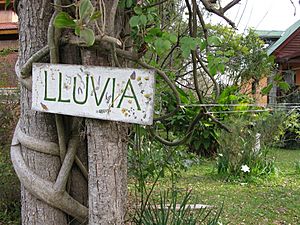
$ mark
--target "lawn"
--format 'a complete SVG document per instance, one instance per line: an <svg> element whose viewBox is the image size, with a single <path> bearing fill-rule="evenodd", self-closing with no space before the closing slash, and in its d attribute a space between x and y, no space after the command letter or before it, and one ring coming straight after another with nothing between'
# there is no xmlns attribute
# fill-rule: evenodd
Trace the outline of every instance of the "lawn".
<svg viewBox="0 0 300 225"><path fill-rule="evenodd" d="M287 150L273 149L270 153L270 157L275 157L278 172L277 176L252 183L227 182L217 177L214 168L215 161L203 161L198 165L194 166L183 174L176 184L177 187L184 189L192 189L193 203L198 203L207 204L220 207L224 201L224 209L221 218L221 223L234 225L241 224L253 224L257 225L261 224L265 225L269 224L280 225L288 224L295 225L300 224L300 171L296 172L295 162L300 160L300 150ZM160 183L161 186L167 186L167 182L163 179Z"/></svg>
<svg viewBox="0 0 300 225"><path fill-rule="evenodd" d="M222 224L227 224L236 225L240 224L253 225L283 225L287 224L296 225L300 225L300 171L296 172L295 162L300 160L300 150L283 150L275 149L271 151L270 157L275 157L278 170L278 175L274 177L252 183L227 182L217 177L214 168L215 161L209 161L205 160L185 171L175 184L183 192L188 189L192 189L192 203L198 203L212 205L220 208L224 201L224 208L221 217ZM14 209L11 214L2 212L0 214L0 224L18 224L18 219L15 214ZM160 180L155 191L156 194L170 186L170 179L167 177ZM14 221L10 221L10 218L14 218Z"/></svg>

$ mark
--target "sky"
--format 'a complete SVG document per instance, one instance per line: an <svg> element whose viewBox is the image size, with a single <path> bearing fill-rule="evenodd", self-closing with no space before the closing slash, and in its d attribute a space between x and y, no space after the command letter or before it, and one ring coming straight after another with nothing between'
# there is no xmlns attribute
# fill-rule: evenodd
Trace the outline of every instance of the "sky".
<svg viewBox="0 0 300 225"><path fill-rule="evenodd" d="M300 19L300 5L299 0L242 0L239 4L230 9L226 14L232 21L234 21L238 28L239 32L242 32L246 29L251 27L257 30L280 30L284 31L295 22ZM222 7L231 0L221 0ZM293 2L294 4L290 3Z"/></svg>

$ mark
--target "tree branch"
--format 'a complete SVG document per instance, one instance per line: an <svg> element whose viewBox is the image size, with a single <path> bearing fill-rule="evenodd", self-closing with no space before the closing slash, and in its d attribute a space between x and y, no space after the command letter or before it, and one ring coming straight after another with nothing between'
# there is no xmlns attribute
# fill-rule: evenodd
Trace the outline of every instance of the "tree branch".
<svg viewBox="0 0 300 225"><path fill-rule="evenodd" d="M17 77L21 84L22 85L27 89L31 91L32 89L32 81L31 76L27 78L23 79L21 76L21 73L19 65L19 59L18 59L15 65L15 72Z"/></svg>
<svg viewBox="0 0 300 225"><path fill-rule="evenodd" d="M15 132L16 137L22 145L23 146L35 151L55 156L60 156L60 150L58 144L53 142L43 141L29 136L22 132L18 125ZM76 155L75 158L75 162L81 171L84 177L87 178L88 174L87 170L81 161Z"/></svg>
<svg viewBox="0 0 300 225"><path fill-rule="evenodd" d="M157 134L154 129L154 128L149 127L148 129L151 135L158 141L165 145L170 146L177 146L185 143L191 135L192 134L195 127L200 120L203 114L203 113L200 109L200 111L189 126L187 132L186 130L186 135L181 139L177 141L174 141L174 142L166 140L158 135Z"/></svg>
<svg viewBox="0 0 300 225"><path fill-rule="evenodd" d="M218 9L214 8L212 4L211 4L206 0L200 0L204 6L206 10L219 16L229 23L234 29L235 27L235 23L228 18L223 14L226 12L223 8ZM232 2L237 1L235 0ZM230 4L229 2L228 6ZM227 11L229 9L228 7ZM239 1L241 0L237 0Z"/></svg>
<svg viewBox="0 0 300 225"><path fill-rule="evenodd" d="M31 56L26 63L22 66L21 73L21 78L24 79L25 79L31 76L32 64L36 62L38 62L49 53L50 50L48 45L47 45L41 49Z"/></svg>
<svg viewBox="0 0 300 225"><path fill-rule="evenodd" d="M215 99L218 99L220 94L220 87L218 83L215 78L211 75L207 67L205 66L200 57L199 54L196 53L196 57L201 66L206 73L212 81L214 85L216 93L215 94Z"/></svg>
<svg viewBox="0 0 300 225"><path fill-rule="evenodd" d="M11 159L15 170L17 175L21 182L27 190L40 200L44 201L51 206L59 209L72 216L81 222L86 221L88 214L88 208L84 206L70 196L66 191L62 192L57 192L53 187L53 183L48 181L44 180L31 171L27 166L22 156L20 143L17 138L17 133L15 132L12 142L11 149ZM16 128L16 132L19 128L19 123Z"/></svg>
<svg viewBox="0 0 300 225"><path fill-rule="evenodd" d="M61 167L55 183L53 187L57 192L61 192L65 191L67 182L68 181L69 175L73 165L77 149L80 141L80 137L78 135L74 135L70 140L68 144L68 150L66 155L65 155L63 163Z"/></svg>
<svg viewBox="0 0 300 225"><path fill-rule="evenodd" d="M53 142L50 142L37 139L33 137L31 137L22 132L18 125L15 133L16 137L22 145L23 146L38 152L55 156L59 156L59 149L57 144Z"/></svg>
<svg viewBox="0 0 300 225"><path fill-rule="evenodd" d="M174 95L176 99L176 109L171 112L157 118L154 118L154 121L157 121L166 119L174 115L179 111L181 103L181 100L177 90L176 87L165 73L165 72L150 65L146 63L139 60L135 62L139 63L138 64L145 68L155 70L165 81L171 89L174 94Z"/></svg>
<svg viewBox="0 0 300 225"><path fill-rule="evenodd" d="M64 43L72 44L77 45L83 47L87 47L87 46L84 40L79 37L72 34L71 34L64 36L61 41ZM106 43L104 42L108 43L115 44L121 47L122 46L122 42L118 39L107 35L98 35L96 36L95 37L95 42L98 43Z"/></svg>
<svg viewBox="0 0 300 225"><path fill-rule="evenodd" d="M223 14L231 8L240 2L242 0L234 0L230 2L226 5L226 6L220 9L221 10Z"/></svg>

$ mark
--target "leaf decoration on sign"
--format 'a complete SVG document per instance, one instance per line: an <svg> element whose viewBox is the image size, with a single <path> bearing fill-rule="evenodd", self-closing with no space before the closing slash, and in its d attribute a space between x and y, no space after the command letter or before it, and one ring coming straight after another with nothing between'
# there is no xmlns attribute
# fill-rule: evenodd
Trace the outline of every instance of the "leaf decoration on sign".
<svg viewBox="0 0 300 225"><path fill-rule="evenodd" d="M136 72L134 70L130 77L133 81L134 80L136 79Z"/></svg>
<svg viewBox="0 0 300 225"><path fill-rule="evenodd" d="M40 103L43 109L47 111L48 111L48 108L45 104L41 103Z"/></svg>

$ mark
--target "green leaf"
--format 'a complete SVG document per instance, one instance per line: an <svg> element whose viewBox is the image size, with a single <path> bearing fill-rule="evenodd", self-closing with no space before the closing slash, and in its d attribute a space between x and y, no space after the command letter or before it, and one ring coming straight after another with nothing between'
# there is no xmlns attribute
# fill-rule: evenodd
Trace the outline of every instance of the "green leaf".
<svg viewBox="0 0 300 225"><path fill-rule="evenodd" d="M197 46L197 43L195 39L193 38L192 38L189 43L189 46L190 50L196 50Z"/></svg>
<svg viewBox="0 0 300 225"><path fill-rule="evenodd" d="M155 38L156 37L151 34L147 34L144 39L144 40L146 43L150 43L154 42Z"/></svg>
<svg viewBox="0 0 300 225"><path fill-rule="evenodd" d="M170 50L171 48L171 42L168 40L163 40L163 46L164 50Z"/></svg>
<svg viewBox="0 0 300 225"><path fill-rule="evenodd" d="M222 75L225 71L225 64L221 63L219 64L218 65L218 71L222 73Z"/></svg>
<svg viewBox="0 0 300 225"><path fill-rule="evenodd" d="M141 15L143 12L142 8L140 6L136 6L134 7L134 11L137 15Z"/></svg>
<svg viewBox="0 0 300 225"><path fill-rule="evenodd" d="M171 42L167 40L165 40L161 38L157 39L154 43L155 49L158 55L161 55L167 51L171 49Z"/></svg>
<svg viewBox="0 0 300 225"><path fill-rule="evenodd" d="M272 82L270 85L269 83L266 87L262 88L261 93L261 94L266 95L270 92L273 87L273 86Z"/></svg>
<svg viewBox="0 0 300 225"><path fill-rule="evenodd" d="M230 49L232 50L225 51L224 54L225 56L230 57L234 56L235 53L234 50Z"/></svg>
<svg viewBox="0 0 300 225"><path fill-rule="evenodd" d="M85 28L81 30L80 33L80 38L81 38L86 42L87 46L92 46L94 44L95 40L95 35L92 29L86 28Z"/></svg>
<svg viewBox="0 0 300 225"><path fill-rule="evenodd" d="M193 41L193 38L189 37L183 37L180 41L180 45L182 52L182 56L185 58L189 57L190 53L191 49L192 51L191 47L193 47L190 42Z"/></svg>
<svg viewBox="0 0 300 225"><path fill-rule="evenodd" d="M186 48L181 48L182 52L182 55L184 58L188 58L191 52L190 53L190 49Z"/></svg>
<svg viewBox="0 0 300 225"><path fill-rule="evenodd" d="M126 7L126 0L120 0L118 4L121 9L125 9Z"/></svg>
<svg viewBox="0 0 300 225"><path fill-rule="evenodd" d="M282 81L278 83L278 85L280 88L281 89L284 91L288 91L290 89L290 85L286 82Z"/></svg>
<svg viewBox="0 0 300 225"><path fill-rule="evenodd" d="M217 46L221 44L221 39L219 37L215 36L212 36L208 37L208 43L209 45L213 45Z"/></svg>
<svg viewBox="0 0 300 225"><path fill-rule="evenodd" d="M211 75L214 76L217 74L217 68L215 64L210 62L208 64L208 69Z"/></svg>
<svg viewBox="0 0 300 225"><path fill-rule="evenodd" d="M168 39L173 43L176 43L177 41L177 35L173 34L170 34Z"/></svg>
<svg viewBox="0 0 300 225"><path fill-rule="evenodd" d="M181 47L184 48L188 48L190 50L196 50L197 46L197 40L195 38L189 37L183 37L180 41Z"/></svg>
<svg viewBox="0 0 300 225"><path fill-rule="evenodd" d="M81 30L80 26L76 26L75 29L75 34L78 36L80 36L80 32Z"/></svg>
<svg viewBox="0 0 300 225"><path fill-rule="evenodd" d="M147 19L146 15L140 15L139 19L141 23L141 24L145 26L147 23Z"/></svg>
<svg viewBox="0 0 300 225"><path fill-rule="evenodd" d="M200 49L200 51L202 51L206 48L207 44L206 41L199 38L196 38L196 41Z"/></svg>
<svg viewBox="0 0 300 225"><path fill-rule="evenodd" d="M155 27L155 28L150 29L148 32L148 33L153 35L156 36L161 36L162 34L162 32L160 28Z"/></svg>
<svg viewBox="0 0 300 225"><path fill-rule="evenodd" d="M281 74L276 74L274 78L275 79L273 80L278 82L283 80L281 79L283 79Z"/></svg>
<svg viewBox="0 0 300 225"><path fill-rule="evenodd" d="M133 0L126 0L126 6L127 8L131 8L131 7L133 4Z"/></svg>
<svg viewBox="0 0 300 225"><path fill-rule="evenodd" d="M90 19L92 22L92 20L96 20L101 17L101 12L99 11L95 11L92 15Z"/></svg>
<svg viewBox="0 0 300 225"><path fill-rule="evenodd" d="M79 11L80 19L83 20L84 20L91 17L94 11L94 8L90 0L81 0L80 2Z"/></svg>
<svg viewBox="0 0 300 225"><path fill-rule="evenodd" d="M60 12L55 18L54 22L54 26L58 28L69 28L74 29L76 25L76 24L73 19L68 13L64 12Z"/></svg>
<svg viewBox="0 0 300 225"><path fill-rule="evenodd" d="M149 14L147 16L149 22L150 20L150 22L154 21L154 19L153 15Z"/></svg>
<svg viewBox="0 0 300 225"><path fill-rule="evenodd" d="M189 104L189 102L188 95L183 91L185 90L180 89L182 88L177 87L177 90L180 97L182 103L185 104Z"/></svg>
<svg viewBox="0 0 300 225"><path fill-rule="evenodd" d="M132 27L137 27L139 24L140 19L139 16L134 16L132 17L131 17L129 21L129 25Z"/></svg>
<svg viewBox="0 0 300 225"><path fill-rule="evenodd" d="M12 2L9 0L5 0L5 11L10 4Z"/></svg>

